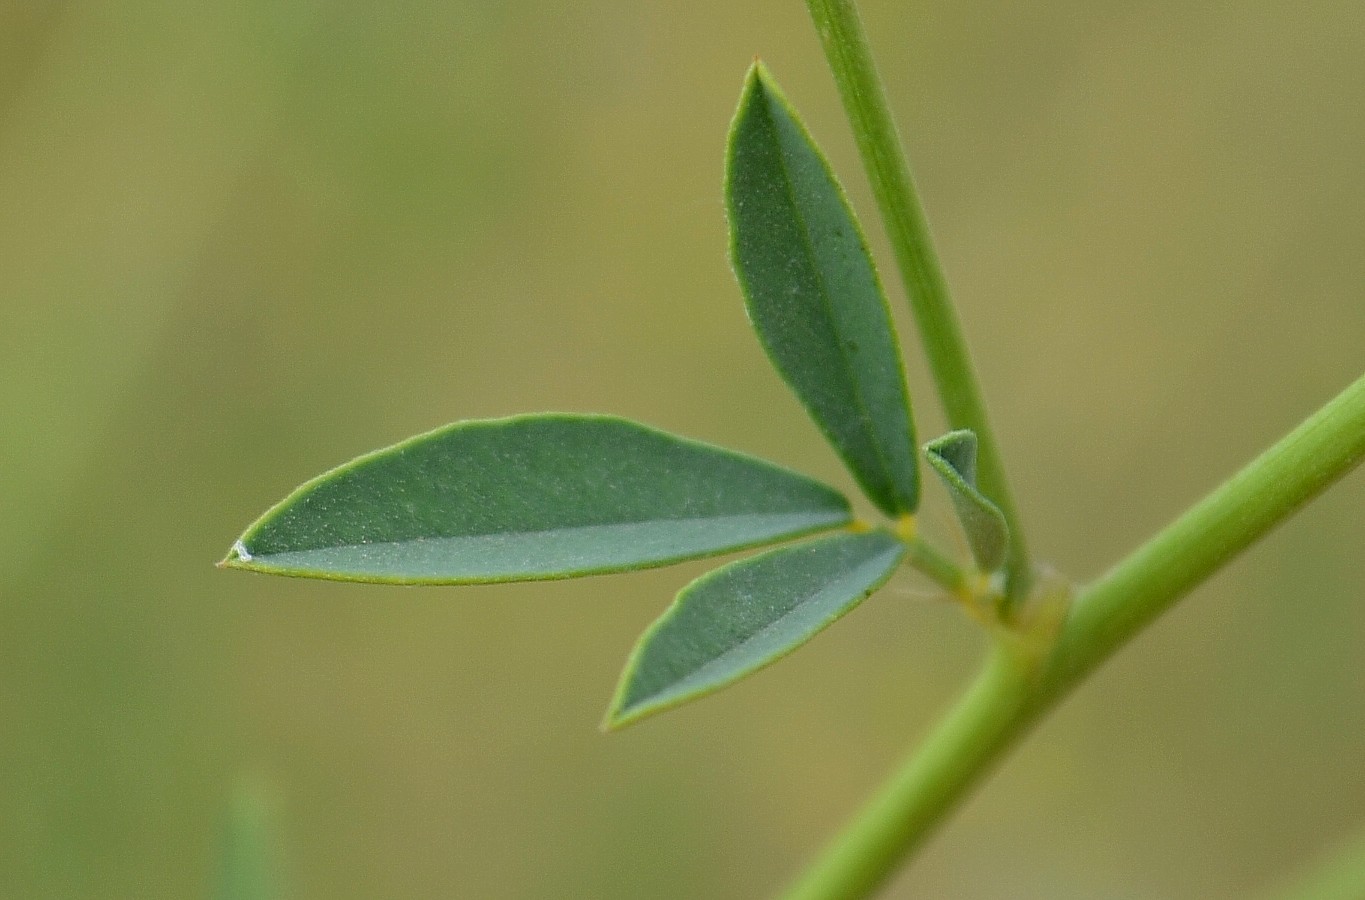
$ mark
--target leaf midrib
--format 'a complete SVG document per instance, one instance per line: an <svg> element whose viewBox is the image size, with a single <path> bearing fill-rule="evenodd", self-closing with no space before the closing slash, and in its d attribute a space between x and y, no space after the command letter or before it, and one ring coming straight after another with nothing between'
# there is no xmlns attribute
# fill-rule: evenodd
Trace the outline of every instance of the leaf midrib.
<svg viewBox="0 0 1365 900"><path fill-rule="evenodd" d="M790 206L794 214L808 257L812 262L811 268L820 289L821 304L831 328L837 338L838 355L842 368L851 381L856 405L864 424L863 432L869 438L894 506L899 510L904 506L894 475L875 429L871 427L873 419L864 396L861 383L843 347L843 336L833 311L832 299L824 276L816 262L815 248L806 217L802 215L786 160L786 151L774 116L773 103L782 102L772 95L764 86L764 111L778 148L778 162ZM855 242L858 238L856 223L842 198L838 198L850 216L850 223L854 230ZM793 121L796 127L814 148L813 142L800 123ZM816 152L817 163L830 175L828 167ZM819 422L821 430L833 439L827 426ZM836 193L840 190L836 182Z"/></svg>
<svg viewBox="0 0 1365 900"><path fill-rule="evenodd" d="M705 516L641 518L555 528L477 532L473 533L420 535L396 540L352 541L324 544L317 546L270 551L254 551L248 542L244 542L245 549L254 557L263 559L279 555L362 548L400 547L409 544L432 541L492 539L502 537L519 537L531 539L585 531L623 528L652 523L724 523L742 520L760 520L806 516L814 520L807 528L794 531L793 536L827 527L832 529L850 520L850 514L847 510L831 511L818 517L815 512L795 510L788 512L774 512ZM775 542L781 537L770 539Z"/></svg>

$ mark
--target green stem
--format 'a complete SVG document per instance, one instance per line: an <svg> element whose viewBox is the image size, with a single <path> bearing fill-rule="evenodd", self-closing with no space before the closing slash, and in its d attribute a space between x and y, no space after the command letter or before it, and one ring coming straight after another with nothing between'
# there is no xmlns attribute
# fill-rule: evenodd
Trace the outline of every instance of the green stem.
<svg viewBox="0 0 1365 900"><path fill-rule="evenodd" d="M1365 454L1365 379L1363 375L1300 425L1084 590L1063 632L1050 674L1051 690L1058 693L1089 672L1186 593L1361 462Z"/></svg>
<svg viewBox="0 0 1365 900"><path fill-rule="evenodd" d="M967 587L967 577L963 570L951 559L942 553L938 549L918 538L907 541L906 563L954 595L960 595Z"/></svg>
<svg viewBox="0 0 1365 900"><path fill-rule="evenodd" d="M1027 699L1028 679L1012 654L997 646L979 677L923 744L905 762L817 862L787 894L787 900L850 900L868 896L891 874L906 854L920 843L934 825L1009 746L1017 732L1020 712Z"/></svg>
<svg viewBox="0 0 1365 900"><path fill-rule="evenodd" d="M1074 686L1166 608L1365 459L1365 379L1364 375L1323 408L1080 593L1049 654L1036 670L1027 664L1029 657L997 649L973 688L797 884L789 896L806 899L866 897L929 836L934 826L987 774L992 765Z"/></svg>
<svg viewBox="0 0 1365 900"><path fill-rule="evenodd" d="M1032 573L1024 532L971 359L906 158L879 79L855 3L850 0L806 0L841 95L904 282L938 392L952 427L974 430L978 441L978 472L981 491L1001 508L1010 530L1011 550L1007 566L1008 591L1013 598L1025 594Z"/></svg>

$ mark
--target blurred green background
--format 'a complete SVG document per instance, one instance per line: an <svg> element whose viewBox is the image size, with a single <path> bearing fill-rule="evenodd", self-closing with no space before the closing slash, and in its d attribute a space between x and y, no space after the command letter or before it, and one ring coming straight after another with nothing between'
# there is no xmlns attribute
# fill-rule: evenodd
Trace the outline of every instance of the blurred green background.
<svg viewBox="0 0 1365 900"><path fill-rule="evenodd" d="M299 482L356 454L455 419L552 409L616 412L851 484L749 334L728 266L720 190L724 135L747 63L765 57L843 175L882 260L888 259L847 127L802 4L583 2L13 2L0 2L0 897L181 898L213 896L224 818L242 779L268 793L289 898L749 898L772 892L815 850L952 698L980 655L979 634L907 574L788 662L715 697L610 737L595 728L634 637L704 565L555 584L456 589L402 589L275 580L213 569L241 528ZM1358 2L867 2L865 10L1039 554L1078 578L1091 577L1358 375L1365 360L1361 235L1365 233L1365 17ZM1240 898L1365 822L1364 479L1358 473L1197 592L1099 674L1047 723L897 881L891 896L972 898ZM914 351L910 368L924 437L942 425ZM932 495L926 526L950 537L942 495Z"/></svg>

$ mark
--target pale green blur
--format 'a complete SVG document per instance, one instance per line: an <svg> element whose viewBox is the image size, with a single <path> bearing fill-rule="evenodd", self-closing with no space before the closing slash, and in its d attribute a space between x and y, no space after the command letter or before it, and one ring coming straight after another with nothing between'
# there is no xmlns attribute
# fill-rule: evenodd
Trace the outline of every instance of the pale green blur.
<svg viewBox="0 0 1365 900"><path fill-rule="evenodd" d="M224 824L244 778L270 798L273 866L284 898L749 898L772 893L855 807L961 686L980 653L975 627L908 573L779 667L713 697L609 737L596 729L633 639L706 564L558 584L452 589L403 589L289 581L214 570L240 530L298 483L357 454L455 419L554 409L610 412L773 458L851 490L852 483L762 356L728 268L721 186L724 135L748 64L760 53L830 155L863 215L891 291L898 288L832 82L801 4L602 2L0 2L0 723L0 898L212 898L224 864ZM864 10L989 397L1035 553L1078 578L1095 575L1365 369L1365 19L1358 2L934 2L868 2ZM890 893L915 898L1239 898L1276 881L1365 823L1365 523L1365 478L1357 473L1190 598L1083 688L957 817ZM943 431L901 298L894 295L924 438ZM943 492L932 490L922 526L964 556Z"/></svg>

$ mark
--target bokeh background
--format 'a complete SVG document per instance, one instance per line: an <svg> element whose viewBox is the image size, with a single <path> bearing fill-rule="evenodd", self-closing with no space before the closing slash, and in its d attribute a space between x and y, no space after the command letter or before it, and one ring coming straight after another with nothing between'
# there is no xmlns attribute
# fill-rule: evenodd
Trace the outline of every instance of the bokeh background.
<svg viewBox="0 0 1365 900"><path fill-rule="evenodd" d="M980 635L908 573L789 661L719 695L612 736L595 728L634 637L704 565L566 583L457 589L400 589L276 580L213 569L241 528L299 482L356 454L455 419L555 409L621 413L851 485L749 334L728 266L720 187L724 135L746 65L762 54L842 173L882 260L886 248L832 84L801 3L431 0L376 3L281 0L116 3L0 1L0 897L185 898L213 896L234 796L264 796L289 898L749 898L771 893L824 841L953 697L980 656ZM1038 552L1077 579L1093 576L1358 375L1365 360L1365 17L1357 0L1043 3L867 0L864 14L909 146ZM890 896L964 898L1234 898L1247 896L1365 823L1365 478L1356 474L1189 598L1070 699L896 882ZM923 436L942 426L889 265L883 267L905 338ZM952 541L942 495L930 496L927 524Z"/></svg>

